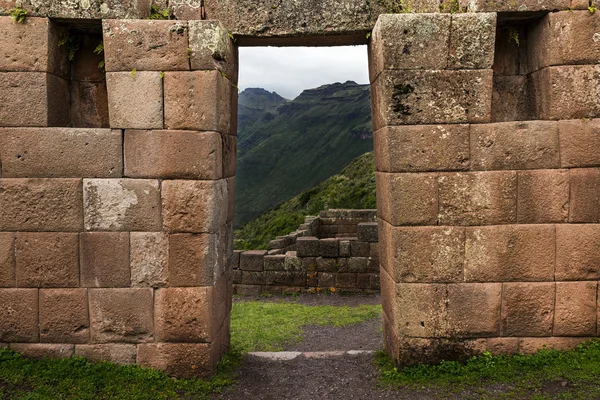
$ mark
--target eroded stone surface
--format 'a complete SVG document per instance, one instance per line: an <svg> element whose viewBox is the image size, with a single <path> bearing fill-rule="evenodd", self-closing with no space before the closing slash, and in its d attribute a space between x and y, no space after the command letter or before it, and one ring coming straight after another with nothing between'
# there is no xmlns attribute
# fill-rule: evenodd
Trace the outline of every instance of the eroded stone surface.
<svg viewBox="0 0 600 400"><path fill-rule="evenodd" d="M237 82L237 51L225 27L218 21L196 20L188 21L189 33L190 65L192 70L209 70L216 69L223 72L232 82Z"/></svg>
<svg viewBox="0 0 600 400"><path fill-rule="evenodd" d="M87 289L45 289L40 291L39 295L40 329L40 340L43 342L58 343L87 343L89 340L89 317Z"/></svg>
<svg viewBox="0 0 600 400"><path fill-rule="evenodd" d="M168 263L169 253L169 249L168 236L161 232L131 232L130 237L130 242L131 250L130 254L131 270L131 284L135 287L158 287L167 286L169 279Z"/></svg>
<svg viewBox="0 0 600 400"><path fill-rule="evenodd" d="M110 126L114 128L149 129L163 129L163 83L160 71L134 71L128 72L107 72L106 77L108 95Z"/></svg>

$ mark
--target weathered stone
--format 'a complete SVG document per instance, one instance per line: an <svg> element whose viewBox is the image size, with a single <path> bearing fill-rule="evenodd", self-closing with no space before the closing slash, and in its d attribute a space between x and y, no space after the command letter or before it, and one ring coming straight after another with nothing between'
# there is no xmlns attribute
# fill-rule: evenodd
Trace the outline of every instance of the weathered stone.
<svg viewBox="0 0 600 400"><path fill-rule="evenodd" d="M138 346L137 362L142 367L158 369L163 371L172 376L182 378L189 378L201 376L206 377L212 374L219 357L214 357L211 350L212 345L203 343L196 344L186 343L158 343L154 344L142 344Z"/></svg>
<svg viewBox="0 0 600 400"><path fill-rule="evenodd" d="M169 271L168 267L169 251L169 243L167 235L161 232L131 232L130 237L130 254L131 276L131 285L135 287L159 287L166 286L169 282Z"/></svg>
<svg viewBox="0 0 600 400"><path fill-rule="evenodd" d="M333 285L335 288L350 289L356 288L357 282L357 274L353 273L339 273L335 275L335 284Z"/></svg>
<svg viewBox="0 0 600 400"><path fill-rule="evenodd" d="M108 128L110 125L108 109L108 96L106 84L103 77L101 82L70 81L70 85L71 107L70 114L72 126L78 128Z"/></svg>
<svg viewBox="0 0 600 400"><path fill-rule="evenodd" d="M493 355L514 354L518 353L519 349L519 338L488 338L486 341L486 347Z"/></svg>
<svg viewBox="0 0 600 400"><path fill-rule="evenodd" d="M320 255L320 250L319 239L315 237L311 236L304 237L299 237L296 241L296 245L297 255L300 257L316 257Z"/></svg>
<svg viewBox="0 0 600 400"><path fill-rule="evenodd" d="M348 259L347 266L348 272L355 273L364 273L367 271L367 267L368 263L366 257L352 257Z"/></svg>
<svg viewBox="0 0 600 400"><path fill-rule="evenodd" d="M39 295L39 318L40 342L57 343L87 343L89 340L89 330L90 324L89 317L87 289L41 289Z"/></svg>
<svg viewBox="0 0 600 400"><path fill-rule="evenodd" d="M378 224L375 222L362 222L358 224L358 229L357 236L359 241L366 242L378 242Z"/></svg>
<svg viewBox="0 0 600 400"><path fill-rule="evenodd" d="M570 190L569 181L569 170L539 170L537 171L518 171L518 177L517 210L517 221L520 223L540 223L567 222L569 215Z"/></svg>
<svg viewBox="0 0 600 400"><path fill-rule="evenodd" d="M548 336L552 334L554 312L555 290L555 282L548 283L503 283L502 308L502 336Z"/></svg>
<svg viewBox="0 0 600 400"><path fill-rule="evenodd" d="M35 343L28 344L22 343L14 343L10 346L13 351L21 354L26 358L40 360L47 358L68 358L73 356L74 350L74 344L57 344Z"/></svg>
<svg viewBox="0 0 600 400"><path fill-rule="evenodd" d="M121 19L115 20L103 19L103 35L105 66L107 72L124 71L129 72L133 70L146 71L190 70L188 56L188 25L183 21L139 20L125 20Z"/></svg>
<svg viewBox="0 0 600 400"><path fill-rule="evenodd" d="M215 69L221 71L233 82L237 82L238 73L237 66L238 62L237 57L237 51L227 31L220 21L192 20L188 22L189 32L190 64L192 70L211 70Z"/></svg>
<svg viewBox="0 0 600 400"><path fill-rule="evenodd" d="M530 169L559 168L560 164L558 127L556 122L542 121L534 121L530 122L512 122L477 125L472 125L470 129L471 135L471 165L474 170L498 170L509 169L513 170Z"/></svg>
<svg viewBox="0 0 600 400"><path fill-rule="evenodd" d="M404 225L436 225L438 215L438 175L431 173L383 173L377 172L376 176L378 208L379 217L395 226Z"/></svg>
<svg viewBox="0 0 600 400"><path fill-rule="evenodd" d="M492 111L491 122L498 122L525 121L534 120L538 118L535 112L535 100L532 98L531 85L527 75L517 75L507 76L497 75L495 70L492 100Z"/></svg>
<svg viewBox="0 0 600 400"><path fill-rule="evenodd" d="M533 354L542 349L553 349L563 351L572 350L582 343L590 340L590 338L568 337L545 337L541 338L519 338L519 352L526 354Z"/></svg>
<svg viewBox="0 0 600 400"><path fill-rule="evenodd" d="M323 257L334 258L339 256L339 240L335 238L328 238L319 240L319 254Z"/></svg>
<svg viewBox="0 0 600 400"><path fill-rule="evenodd" d="M16 236L16 278L18 287L79 287L79 244L78 233L33 233L19 232Z"/></svg>
<svg viewBox="0 0 600 400"><path fill-rule="evenodd" d="M556 282L556 299L553 335L560 336L594 336L596 333L597 311L596 301L597 291L597 282Z"/></svg>
<svg viewBox="0 0 600 400"><path fill-rule="evenodd" d="M160 72L145 71L133 72L110 72L106 73L110 122L111 128L152 129L163 129L163 80Z"/></svg>
<svg viewBox="0 0 600 400"><path fill-rule="evenodd" d="M86 230L144 231L155 231L161 229L160 200L160 192L158 180L136 179L84 179L83 184L84 217Z"/></svg>
<svg viewBox="0 0 600 400"><path fill-rule="evenodd" d="M4 233L0 233L0 287L15 287L15 235L12 233Z"/></svg>
<svg viewBox="0 0 600 400"><path fill-rule="evenodd" d="M600 224L585 224L581 225L569 224L560 224L556 226L556 280L596 280L600 279L600 245Z"/></svg>
<svg viewBox="0 0 600 400"><path fill-rule="evenodd" d="M502 285L499 283L478 283L464 284L448 284L448 306L447 311L448 325L448 329L451 334L463 337L478 337L495 336L499 335L500 329L500 319L501 297Z"/></svg>
<svg viewBox="0 0 600 400"><path fill-rule="evenodd" d="M338 266L340 259L331 258L317 257L316 260L316 270L320 272L335 272L338 270Z"/></svg>
<svg viewBox="0 0 600 400"><path fill-rule="evenodd" d="M600 148L600 119L584 120L558 121L560 141L561 166L565 168L574 167L588 167L600 165L600 155L597 149Z"/></svg>
<svg viewBox="0 0 600 400"><path fill-rule="evenodd" d="M241 254L240 259L240 269L246 271L263 271L263 261L268 252L261 250L250 250L245 252ZM285 262L285 255L283 255L283 262Z"/></svg>
<svg viewBox="0 0 600 400"><path fill-rule="evenodd" d="M38 289L0 289L0 342L38 342Z"/></svg>
<svg viewBox="0 0 600 400"><path fill-rule="evenodd" d="M157 341L176 342L211 342L216 334L216 316L212 312L212 301L213 287L195 287L193 288L170 288L160 289L156 292L155 305L155 325L156 337Z"/></svg>
<svg viewBox="0 0 600 400"><path fill-rule="evenodd" d="M185 287L186 286L209 286L214 284L219 261L217 235L202 234L198 235L194 234L175 234L169 236L169 282L171 286Z"/></svg>
<svg viewBox="0 0 600 400"><path fill-rule="evenodd" d="M555 242L553 225L510 225L506 226L475 227L466 229L465 261L464 278L466 282L495 282L518 281L552 281L554 276Z"/></svg>
<svg viewBox="0 0 600 400"><path fill-rule="evenodd" d="M439 193L439 213L438 217L440 224L459 225L481 225L515 223L516 219L517 175L515 171L496 172L443 173L441 173L438 179Z"/></svg>
<svg viewBox="0 0 600 400"><path fill-rule="evenodd" d="M482 123L489 122L491 117L492 90L493 86L492 70L441 70L383 71L373 84L371 96L372 100L373 129L378 130L387 125L397 125L465 123Z"/></svg>
<svg viewBox="0 0 600 400"><path fill-rule="evenodd" d="M296 251L289 251L285 253L284 270L288 272L303 272L303 264L301 259L297 255Z"/></svg>
<svg viewBox="0 0 600 400"><path fill-rule="evenodd" d="M125 134L124 149L125 175L129 177L141 178L167 178L190 179L218 179L222 177L222 147L220 134L213 132L180 131L170 130L151 131L127 130Z"/></svg>
<svg viewBox="0 0 600 400"><path fill-rule="evenodd" d="M339 243L339 256L342 257L350 257L351 253L351 241L349 240L340 240Z"/></svg>
<svg viewBox="0 0 600 400"><path fill-rule="evenodd" d="M224 134L230 134L231 108L231 96L232 84L227 78L223 77L219 71L169 72L165 73L164 82L165 127L169 129L188 129L205 131L206 130L214 131Z"/></svg>
<svg viewBox="0 0 600 400"><path fill-rule="evenodd" d="M100 0L91 0L88 4L72 3L49 0L43 0L39 2L30 0L24 0L18 4L28 12L28 16L48 16L53 18L78 19L94 19L98 20L103 19L138 18L142 19L149 16L151 2L147 0L110 0L106 1ZM0 3L0 11L6 12L16 4L9 0Z"/></svg>
<svg viewBox="0 0 600 400"><path fill-rule="evenodd" d="M396 293L398 334L402 336L415 337L440 337L447 335L446 302L446 285L434 284L408 283L401 283L396 285Z"/></svg>
<svg viewBox="0 0 600 400"><path fill-rule="evenodd" d="M528 39L528 24L521 24L509 22L505 24L498 24L496 32L495 49L493 70L495 76L507 77L524 76L532 72L529 66L528 57L529 53L528 50L530 45Z"/></svg>
<svg viewBox="0 0 600 400"><path fill-rule="evenodd" d="M83 357L92 362L106 361L118 364L135 364L137 352L136 345L132 344L95 344L93 345L75 345L75 350L74 355L78 357Z"/></svg>
<svg viewBox="0 0 600 400"><path fill-rule="evenodd" d="M262 291L262 287L259 285L244 285L238 284L240 285L236 285L236 294L242 296L246 296L257 297L261 295Z"/></svg>
<svg viewBox="0 0 600 400"><path fill-rule="evenodd" d="M449 41L448 64L447 68L452 69L487 69L491 68L494 61L494 46L496 34L496 13L458 13L452 14L452 18Z"/></svg>
<svg viewBox="0 0 600 400"><path fill-rule="evenodd" d="M86 232L80 234L80 268L81 286L86 287L129 287L131 283L129 233L123 232Z"/></svg>
<svg viewBox="0 0 600 400"><path fill-rule="evenodd" d="M350 256L353 257L369 257L371 243L357 240L352 240L350 243Z"/></svg>
<svg viewBox="0 0 600 400"><path fill-rule="evenodd" d="M285 254L280 254L276 255L265 255L263 259L263 267L265 271L283 271L286 257ZM258 261L254 264L258 269Z"/></svg>
<svg viewBox="0 0 600 400"><path fill-rule="evenodd" d="M569 170L570 195L569 200L569 222L576 223L600 223L600 169L596 168L591 168L587 169L573 169Z"/></svg>
<svg viewBox="0 0 600 400"><path fill-rule="evenodd" d="M381 129L374 133L374 141L376 170L382 172L419 172L449 170L468 170L470 165L469 146L469 125L452 124L454 125L434 125L390 126Z"/></svg>
<svg viewBox="0 0 600 400"><path fill-rule="evenodd" d="M277 271L266 271L265 274L265 281L266 285L281 285L299 287L297 286L304 287L306 284L306 274L299 272Z"/></svg>
<svg viewBox="0 0 600 400"><path fill-rule="evenodd" d="M235 177L236 171L236 162L237 140L236 136L228 135L221 135L222 146L222 176L228 178L233 181ZM230 133L238 133L232 129L231 129Z"/></svg>
<svg viewBox="0 0 600 400"><path fill-rule="evenodd" d="M111 342L126 343L140 343L152 341L154 333L153 322L153 292L151 288L138 288L134 289L89 289L89 301L91 325L91 343L107 343Z"/></svg>
<svg viewBox="0 0 600 400"><path fill-rule="evenodd" d="M223 180L213 181L195 181L174 180L162 182L162 197L163 223L166 230L173 232L204 233L217 233L220 228L226 224L229 210L227 181Z"/></svg>
<svg viewBox="0 0 600 400"><path fill-rule="evenodd" d="M546 0L542 2L538 0L523 0L518 2L510 0L461 0L461 4L466 5L471 12L502 12L517 11L521 12L532 11L540 11L567 10L570 6L570 0Z"/></svg>

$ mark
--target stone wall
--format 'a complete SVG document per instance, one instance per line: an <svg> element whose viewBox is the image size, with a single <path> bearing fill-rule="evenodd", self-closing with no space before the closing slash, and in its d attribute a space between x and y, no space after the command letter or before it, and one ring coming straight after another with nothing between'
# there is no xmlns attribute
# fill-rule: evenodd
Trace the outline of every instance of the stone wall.
<svg viewBox="0 0 600 400"><path fill-rule="evenodd" d="M379 257L378 230L375 210L328 210L321 212L319 217L308 217L298 230L289 235L279 237L270 243L268 252L264 250L234 251L233 272L234 294L256 296L263 294L275 294L304 292L317 293L322 291L363 292L372 292L379 291Z"/></svg>
<svg viewBox="0 0 600 400"><path fill-rule="evenodd" d="M175 21L111 20L84 28L29 16L24 23L15 23L8 17L0 17L0 267L0 342L31 357L80 355L92 358L155 367L180 376L209 375L229 344L229 315L231 304L231 276L229 267L232 250L232 228L236 130L235 51L230 39L220 24L207 21ZM73 62L68 62L69 38L82 37ZM92 52L99 43L104 43L104 69L97 66L102 57Z"/></svg>
<svg viewBox="0 0 600 400"><path fill-rule="evenodd" d="M586 11L549 13L541 18L496 20L496 14L412 15L382 15L377 23L371 41L371 73L381 255L381 279L386 349L401 363L464 356L487 349L497 353L531 352L545 345L566 349L599 334L597 296L600 265L600 119L600 52L600 15Z"/></svg>

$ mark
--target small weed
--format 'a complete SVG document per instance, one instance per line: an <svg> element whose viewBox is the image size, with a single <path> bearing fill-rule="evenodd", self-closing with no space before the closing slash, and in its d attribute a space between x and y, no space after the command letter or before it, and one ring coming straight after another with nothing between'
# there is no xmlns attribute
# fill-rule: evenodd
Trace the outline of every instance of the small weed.
<svg viewBox="0 0 600 400"><path fill-rule="evenodd" d="M103 42L100 42L96 47L93 52L95 52L93 53L99 55L103 54L104 50L104 46ZM104 60L100 60L98 64L98 68L103 69L105 66L105 62Z"/></svg>
<svg viewBox="0 0 600 400"><path fill-rule="evenodd" d="M518 47L519 45L520 47L520 38L518 30L514 28L510 28L509 33L509 42L512 41L514 41Z"/></svg>
<svg viewBox="0 0 600 400"><path fill-rule="evenodd" d="M134 77L137 71L135 67L131 72L130 74L133 78Z"/></svg>
<svg viewBox="0 0 600 400"><path fill-rule="evenodd" d="M68 59L71 63L74 59L76 54L80 47L80 37L76 35L72 35L69 31L63 31L60 38L58 42L58 48L65 46L68 52Z"/></svg>
<svg viewBox="0 0 600 400"><path fill-rule="evenodd" d="M15 23L24 23L28 12L20 7L16 7L14 8L9 10L9 14L12 19L13 19Z"/></svg>
<svg viewBox="0 0 600 400"><path fill-rule="evenodd" d="M591 13L589 14L593 14L595 13L597 9L594 5L590 5L588 8L588 11Z"/></svg>
<svg viewBox="0 0 600 400"><path fill-rule="evenodd" d="M191 48L189 46L187 49L187 58L190 59L192 52Z"/></svg>
<svg viewBox="0 0 600 400"><path fill-rule="evenodd" d="M152 20L166 20L170 19L170 12L169 8L161 9L157 6L151 6L149 19Z"/></svg>
<svg viewBox="0 0 600 400"><path fill-rule="evenodd" d="M232 33L228 33L228 35L233 42L235 43L237 39Z"/></svg>
<svg viewBox="0 0 600 400"><path fill-rule="evenodd" d="M372 34L373 33L369 32L366 34L366 39L370 39L370 38Z"/></svg>
<svg viewBox="0 0 600 400"><path fill-rule="evenodd" d="M160 75L160 79L164 79L165 73L164 71L161 71Z"/></svg>

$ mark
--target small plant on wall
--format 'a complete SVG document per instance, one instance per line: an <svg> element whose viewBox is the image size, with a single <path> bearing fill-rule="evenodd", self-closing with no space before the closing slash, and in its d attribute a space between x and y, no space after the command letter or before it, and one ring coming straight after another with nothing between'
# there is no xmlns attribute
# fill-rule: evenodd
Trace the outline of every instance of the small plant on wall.
<svg viewBox="0 0 600 400"><path fill-rule="evenodd" d="M17 23L24 23L28 12L20 7L16 7L14 8L9 10L9 14L12 19Z"/></svg>

